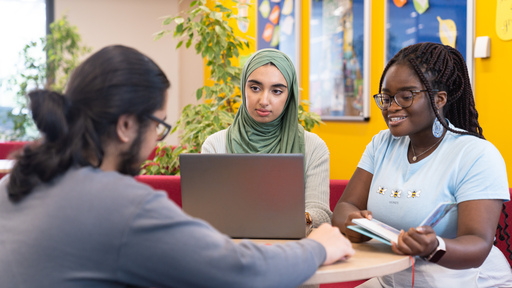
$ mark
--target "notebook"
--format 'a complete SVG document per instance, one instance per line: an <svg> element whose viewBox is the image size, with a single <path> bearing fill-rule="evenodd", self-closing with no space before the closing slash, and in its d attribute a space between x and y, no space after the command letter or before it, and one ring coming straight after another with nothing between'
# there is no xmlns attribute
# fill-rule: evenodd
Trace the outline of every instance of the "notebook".
<svg viewBox="0 0 512 288"><path fill-rule="evenodd" d="M233 238L278 239L298 239L306 237L305 210L304 158L302 154L180 154L182 205L183 211L192 216L204 219L221 232Z"/></svg>

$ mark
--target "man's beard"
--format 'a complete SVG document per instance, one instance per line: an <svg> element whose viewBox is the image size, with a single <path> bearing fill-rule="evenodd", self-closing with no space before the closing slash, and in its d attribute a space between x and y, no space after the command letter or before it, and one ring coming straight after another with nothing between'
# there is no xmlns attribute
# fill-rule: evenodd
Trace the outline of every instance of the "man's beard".
<svg viewBox="0 0 512 288"><path fill-rule="evenodd" d="M137 136L132 144L128 150L128 151L121 153L120 158L121 156L121 161L118 170L121 174L124 174L134 176L138 175L140 172L142 163L139 159L140 152L142 140L142 134L140 130ZM143 129L138 129L141 130Z"/></svg>

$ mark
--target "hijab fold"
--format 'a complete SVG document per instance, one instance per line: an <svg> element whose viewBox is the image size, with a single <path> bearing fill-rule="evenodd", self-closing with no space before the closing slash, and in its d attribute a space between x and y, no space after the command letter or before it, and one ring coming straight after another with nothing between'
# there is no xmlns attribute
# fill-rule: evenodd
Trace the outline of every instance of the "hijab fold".
<svg viewBox="0 0 512 288"><path fill-rule="evenodd" d="M298 88L297 75L293 63L287 55L280 51L275 49L264 49L258 51L249 58L245 64L241 76L241 83L240 87L242 96L242 104L236 114L233 123L227 130L227 153L305 153L304 134L304 128L298 122ZM248 112L246 105L246 99L245 86L248 78L251 73L258 68L269 63L274 64L284 77L287 83L289 94L282 113L274 121L267 123L260 123L253 119Z"/></svg>

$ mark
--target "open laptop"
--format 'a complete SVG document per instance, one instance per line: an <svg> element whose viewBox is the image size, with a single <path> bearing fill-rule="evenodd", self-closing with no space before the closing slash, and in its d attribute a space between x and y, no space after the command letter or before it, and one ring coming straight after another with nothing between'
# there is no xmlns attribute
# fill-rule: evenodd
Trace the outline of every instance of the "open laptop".
<svg viewBox="0 0 512 288"><path fill-rule="evenodd" d="M205 220L221 232L233 238L288 239L300 239L306 236L305 212L304 159L302 154L180 154L182 205L183 210L190 215Z"/></svg>

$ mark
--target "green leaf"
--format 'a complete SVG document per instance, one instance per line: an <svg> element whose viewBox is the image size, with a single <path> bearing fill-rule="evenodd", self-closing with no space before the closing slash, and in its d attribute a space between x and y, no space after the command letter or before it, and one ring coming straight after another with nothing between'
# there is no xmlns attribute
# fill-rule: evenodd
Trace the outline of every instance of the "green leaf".
<svg viewBox="0 0 512 288"><path fill-rule="evenodd" d="M83 58L85 53L91 49L82 44L77 28L68 23L66 15L50 24L50 33L45 37L40 38L36 41L30 41L23 48L19 55L23 58L23 67L16 75L12 75L13 81L8 80L7 82L10 87L5 88L15 91L16 95L15 103L21 111L27 108L27 102L26 93L29 86L32 89L44 87L58 92L62 91L69 75L78 64L78 59ZM24 114L19 115L11 113L6 116L10 118L14 125L14 130L10 140L30 140L38 136L36 128L32 120L30 115ZM39 54L47 55L46 60L33 55L41 55Z"/></svg>
<svg viewBox="0 0 512 288"><path fill-rule="evenodd" d="M192 42L192 38L188 38L190 39L186 42L186 47L187 49L191 46Z"/></svg>
<svg viewBox="0 0 512 288"><path fill-rule="evenodd" d="M170 25L168 24L172 23L173 19L174 18L170 17L165 19L164 20L162 24L165 25Z"/></svg>
<svg viewBox="0 0 512 288"><path fill-rule="evenodd" d="M196 90L196 99L199 100L202 98L203 92L203 88L200 88Z"/></svg>
<svg viewBox="0 0 512 288"><path fill-rule="evenodd" d="M219 21L222 21L223 15L221 12L214 12L214 14L213 18Z"/></svg>
<svg viewBox="0 0 512 288"><path fill-rule="evenodd" d="M176 24L182 24L184 22L184 18L180 17L175 17L173 20L174 20ZM164 25L166 25L165 22ZM172 21L172 17L171 20Z"/></svg>
<svg viewBox="0 0 512 288"><path fill-rule="evenodd" d="M185 24L181 23L177 25L175 31L175 35L182 35L183 31L183 27L184 25Z"/></svg>
<svg viewBox="0 0 512 288"><path fill-rule="evenodd" d="M219 11L224 13L228 12L232 12L233 11L220 4L216 5L215 8L219 10Z"/></svg>
<svg viewBox="0 0 512 288"><path fill-rule="evenodd" d="M211 11L209 8L203 5L202 5L198 7L199 9L207 13L210 13Z"/></svg>

